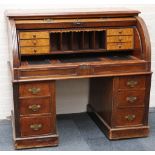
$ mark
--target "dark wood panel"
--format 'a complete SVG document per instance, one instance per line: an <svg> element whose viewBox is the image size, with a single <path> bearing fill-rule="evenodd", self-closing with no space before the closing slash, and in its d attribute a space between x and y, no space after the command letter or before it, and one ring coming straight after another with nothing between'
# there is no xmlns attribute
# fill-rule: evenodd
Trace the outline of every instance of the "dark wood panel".
<svg viewBox="0 0 155 155"><path fill-rule="evenodd" d="M113 123L114 127L122 127L137 126L142 126L144 123L144 108L128 108L124 109L117 109L113 115Z"/></svg>
<svg viewBox="0 0 155 155"><path fill-rule="evenodd" d="M32 97L34 98L23 98L19 100L20 104L19 102L20 106L20 115L38 114L43 114L50 113L52 112L52 108L51 105L53 104L50 97L34 97L36 98Z"/></svg>
<svg viewBox="0 0 155 155"><path fill-rule="evenodd" d="M55 122L52 116L50 115L48 116L41 116L25 117L21 117L20 120L21 136L24 137L28 136L43 135L54 134L55 132Z"/></svg>
<svg viewBox="0 0 155 155"><path fill-rule="evenodd" d="M125 90L118 92L116 99L116 101L115 101L118 107L121 108L126 108L135 107L139 106L144 107L145 103L145 90L140 90L136 91L132 90Z"/></svg>
<svg viewBox="0 0 155 155"><path fill-rule="evenodd" d="M49 95L51 94L50 89L50 83L48 82L41 82L43 83L39 82L31 82L29 83L21 83L19 87L19 95L20 97L33 96L40 96Z"/></svg>
<svg viewBox="0 0 155 155"><path fill-rule="evenodd" d="M145 76L128 76L126 77L120 77L119 80L119 89L138 89L145 88L145 83L146 79Z"/></svg>

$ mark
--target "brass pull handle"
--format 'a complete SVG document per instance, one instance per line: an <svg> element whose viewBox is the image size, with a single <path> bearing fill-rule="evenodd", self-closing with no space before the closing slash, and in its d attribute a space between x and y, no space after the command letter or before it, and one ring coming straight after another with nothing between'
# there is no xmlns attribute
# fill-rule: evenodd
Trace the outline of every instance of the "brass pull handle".
<svg viewBox="0 0 155 155"><path fill-rule="evenodd" d="M131 103L134 103L137 99L137 97L135 96L130 96L126 98L127 101Z"/></svg>
<svg viewBox="0 0 155 155"><path fill-rule="evenodd" d="M138 81L132 80L131 80L127 82L127 86L131 87L131 88L135 87L138 83Z"/></svg>
<svg viewBox="0 0 155 155"><path fill-rule="evenodd" d="M42 90L39 88L32 87L34 88L29 88L28 91L32 93L34 95L40 92Z"/></svg>
<svg viewBox="0 0 155 155"><path fill-rule="evenodd" d="M129 120L127 121L132 121L137 117L134 115L129 115L125 116L125 119Z"/></svg>
<svg viewBox="0 0 155 155"><path fill-rule="evenodd" d="M38 111L41 107L41 106L37 104L32 104L34 105L29 105L29 107L28 108L34 112Z"/></svg>
<svg viewBox="0 0 155 155"><path fill-rule="evenodd" d="M31 124L30 127L32 130L37 131L42 128L42 124Z"/></svg>

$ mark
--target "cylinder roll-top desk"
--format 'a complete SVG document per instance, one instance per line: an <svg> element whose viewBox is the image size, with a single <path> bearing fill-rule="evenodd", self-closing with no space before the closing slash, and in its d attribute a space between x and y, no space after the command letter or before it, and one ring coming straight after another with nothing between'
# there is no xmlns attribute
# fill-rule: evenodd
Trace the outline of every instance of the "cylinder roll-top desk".
<svg viewBox="0 0 155 155"><path fill-rule="evenodd" d="M26 11L14 11L6 11L6 17L8 25L8 32L10 56L9 66L12 77L13 97L12 119L13 135L14 144L16 149L50 146L55 146L59 144L56 123L56 80L74 79L89 78L89 101L87 107L87 111L103 132L110 140L139 137L145 137L149 135L148 117L151 79L151 51L149 35L145 24L143 20L139 15L140 11L130 10L110 10L106 11L102 10L91 11L83 10L81 12L77 11L52 12Z"/></svg>

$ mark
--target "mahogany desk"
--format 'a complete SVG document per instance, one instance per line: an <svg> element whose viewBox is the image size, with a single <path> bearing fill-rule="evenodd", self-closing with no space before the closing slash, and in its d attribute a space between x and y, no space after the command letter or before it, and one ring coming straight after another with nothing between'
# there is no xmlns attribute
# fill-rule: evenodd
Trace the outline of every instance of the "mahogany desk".
<svg viewBox="0 0 155 155"><path fill-rule="evenodd" d="M116 139L140 137L148 136L149 131L148 118L149 101L151 80L151 52L149 35L144 21L139 16L140 11L128 10L110 10L106 11L102 10L90 11L85 11L80 12L76 11L62 12L21 12L15 11L6 13L8 24L8 29L10 56L10 60L9 65L12 76L13 94L14 103L12 113L13 138L16 149L58 145L58 136L56 126L56 99L55 95L56 89L55 80L90 78L89 102L87 108L88 112L103 131L109 139Z"/></svg>

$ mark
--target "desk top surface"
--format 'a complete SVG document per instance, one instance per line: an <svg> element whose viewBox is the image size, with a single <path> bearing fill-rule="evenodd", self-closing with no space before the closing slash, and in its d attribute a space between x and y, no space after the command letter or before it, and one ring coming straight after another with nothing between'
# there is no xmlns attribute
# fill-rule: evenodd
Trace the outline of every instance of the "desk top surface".
<svg viewBox="0 0 155 155"><path fill-rule="evenodd" d="M5 15L8 17L17 17L15 18L22 17L33 17L40 16L38 17L45 16L74 16L78 15L83 16L104 16L113 17L117 16L121 17L130 16L136 16L141 12L137 10L132 10L124 8L97 8L95 9L91 8L79 9L75 8L73 9L62 9L38 10L6 10Z"/></svg>

